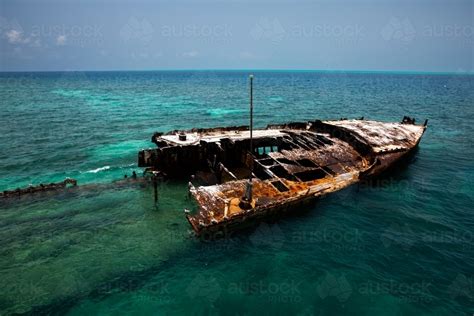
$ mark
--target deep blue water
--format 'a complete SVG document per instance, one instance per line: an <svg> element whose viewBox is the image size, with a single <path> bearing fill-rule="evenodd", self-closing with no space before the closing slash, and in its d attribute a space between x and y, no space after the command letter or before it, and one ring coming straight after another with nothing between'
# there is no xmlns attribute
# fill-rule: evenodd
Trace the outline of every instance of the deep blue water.
<svg viewBox="0 0 474 316"><path fill-rule="evenodd" d="M474 75L428 74L255 71L255 121L257 126L286 121L360 117L388 121L399 121L405 115L415 116L419 122L429 118L429 125L414 161L397 174L372 186L352 187L325 198L302 214L270 224L262 224L256 230L214 242L194 240L191 236L182 210L191 204L186 195L186 183L170 182L161 185L159 207L154 207L150 187L117 186L112 182L135 170L138 149L155 146L149 141L153 132L183 128L240 125L248 122L248 72L232 71L5 73L0 74L0 190L74 178L81 184L101 184L96 187L67 194L0 202L0 314L23 313L118 314L272 314L327 315L342 314L369 315L472 314L474 310L474 239L473 232L474 166L473 161Z"/></svg>

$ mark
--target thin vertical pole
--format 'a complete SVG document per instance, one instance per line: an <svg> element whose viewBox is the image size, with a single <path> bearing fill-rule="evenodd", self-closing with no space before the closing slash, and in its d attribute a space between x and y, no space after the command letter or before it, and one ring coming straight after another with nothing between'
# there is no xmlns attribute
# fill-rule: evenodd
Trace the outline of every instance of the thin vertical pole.
<svg viewBox="0 0 474 316"><path fill-rule="evenodd" d="M250 152L253 156L253 75L251 75L249 76L250 82ZM250 181L252 180L253 164L252 162L251 167Z"/></svg>
<svg viewBox="0 0 474 316"><path fill-rule="evenodd" d="M250 83L250 123L249 127L250 135L250 159L251 157L250 166L250 173L248 181L245 190L244 194L241 199L239 206L243 209L248 209L252 208L252 185L253 163L253 75L249 75Z"/></svg>
<svg viewBox="0 0 474 316"><path fill-rule="evenodd" d="M246 197L248 204L249 202L249 207L251 207L252 199L252 188L253 182L252 184L253 166L253 113L253 75L249 75L250 83L250 127L249 125L250 131L250 147L251 161L250 170L249 181L247 187Z"/></svg>
<svg viewBox="0 0 474 316"><path fill-rule="evenodd" d="M153 177L152 175L153 182L154 192L154 199L155 205L157 204L158 200L158 183L157 176L154 171L153 173Z"/></svg>

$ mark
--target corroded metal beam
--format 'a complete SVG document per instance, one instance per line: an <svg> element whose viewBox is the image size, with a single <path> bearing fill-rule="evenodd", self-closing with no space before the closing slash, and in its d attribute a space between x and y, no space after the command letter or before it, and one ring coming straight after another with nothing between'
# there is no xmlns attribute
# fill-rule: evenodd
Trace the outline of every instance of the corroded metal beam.
<svg viewBox="0 0 474 316"><path fill-rule="evenodd" d="M364 120L350 120L295 122L286 124L268 125L266 129L253 131L254 145L249 156L248 152L250 135L248 127L197 129L160 134L154 134L153 139L156 145L167 144L157 149L146 150L139 152L139 167L153 167L174 176L188 176L196 172L207 173L223 172L230 176L228 181L217 181L194 187L190 191L196 202L196 210L185 215L196 234L233 229L239 226L263 219L269 215L290 212L293 206L341 189L359 181L364 178L375 176L383 172L412 152L417 147L427 125L416 125L414 119L404 118L401 123L392 123ZM253 197L249 208L241 208L241 197L245 195L247 177L254 173L255 178L253 182ZM209 170L208 159L221 168ZM222 179L221 175L216 175L216 179ZM187 135L180 139L178 135Z"/></svg>

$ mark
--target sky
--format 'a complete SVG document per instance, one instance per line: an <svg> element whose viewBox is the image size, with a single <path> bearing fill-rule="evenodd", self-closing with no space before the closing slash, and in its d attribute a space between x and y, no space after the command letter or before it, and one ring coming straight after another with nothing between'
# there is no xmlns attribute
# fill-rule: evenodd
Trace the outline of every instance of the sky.
<svg viewBox="0 0 474 316"><path fill-rule="evenodd" d="M161 0L153 1L71 0L55 1L33 0L0 0L0 71L132 70L187 69L278 69L399 71L448 72L474 72L474 0L252 0Z"/></svg>

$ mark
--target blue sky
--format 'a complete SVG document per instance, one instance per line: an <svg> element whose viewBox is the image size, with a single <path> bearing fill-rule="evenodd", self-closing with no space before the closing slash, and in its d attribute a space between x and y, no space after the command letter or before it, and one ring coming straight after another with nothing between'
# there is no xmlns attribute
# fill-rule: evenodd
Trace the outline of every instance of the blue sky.
<svg viewBox="0 0 474 316"><path fill-rule="evenodd" d="M143 70L166 69L312 69L335 70L380 70L446 72L474 72L474 1L450 0L412 0L408 1L382 0L373 1L339 0L288 1L284 0L217 0L199 1L195 0L155 1L84 1L0 0L0 71L59 70Z"/></svg>

